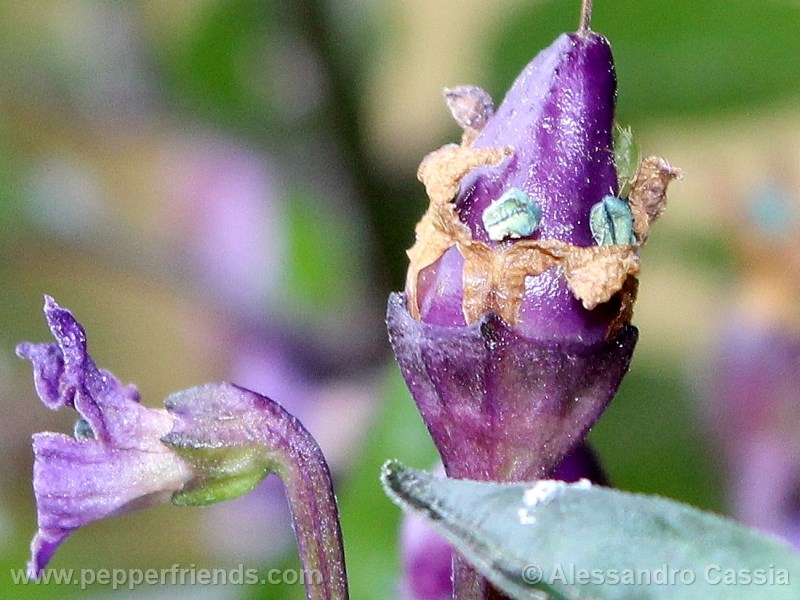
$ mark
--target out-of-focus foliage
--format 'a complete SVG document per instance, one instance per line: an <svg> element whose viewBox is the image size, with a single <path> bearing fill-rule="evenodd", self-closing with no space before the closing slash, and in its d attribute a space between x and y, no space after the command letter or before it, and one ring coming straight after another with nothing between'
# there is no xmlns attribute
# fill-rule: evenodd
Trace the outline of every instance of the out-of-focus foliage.
<svg viewBox="0 0 800 600"><path fill-rule="evenodd" d="M329 447L334 459L353 598L390 598L396 596L398 510L383 496L377 478L380 464L389 457L426 469L434 458L428 435L390 359L381 321L387 292L401 288L414 226L423 209L423 193L414 176L421 153L458 138L454 124L447 139L431 127L407 127L393 137L378 129L405 120L408 94L428 100L432 122L448 120L439 89L461 83L480 84L499 99L520 68L558 34L575 28L579 2L425 0L356 2L349 0L133 2L44 0L0 5L0 404L0 598L71 598L81 593L76 586L12 586L8 569L23 567L35 523L30 486L30 434L39 430L71 431L71 425L36 402L28 368L12 355L16 341L47 339L39 314L45 291L76 312L91 333L92 353L125 381L136 381L151 407L172 391L249 371L275 381L275 399L301 411ZM736 252L741 223L723 216L743 209L737 200L769 170L800 190L800 5L775 0L726 2L620 0L596 3L593 28L609 37L618 63L620 123L632 125L643 155L661 154L685 170L686 179L672 187L669 207L643 254L643 274L635 321L642 333L629 378L590 438L616 487L682 499L703 508L725 509L721 470L724 460L699 421L689 371L703 363L702 351L734 293L741 257ZM286 527L266 527L277 502L267 497L236 508L248 513L211 518L206 511L164 507L95 524L71 538L55 558L53 567L130 568L236 565L263 569L295 565ZM192 228L193 210L168 210L171 186L180 175L200 183L207 200L234 207L234 198L268 202L271 222L251 224L265 231L262 250L278 260L262 312L244 315L199 279L190 249L213 238ZM176 147L253 158L273 185L242 186L235 164L187 170ZM195 598L302 598L300 585L184 589ZM126 593L95 585L80 597L126 597ZM460 64L464 71L432 73L438 64ZM413 160L404 158L408 146L424 148ZM387 71L387 52L403 69ZM182 590L144 590L155 598ZM262 558L274 539L269 566Z"/></svg>
<svg viewBox="0 0 800 600"><path fill-rule="evenodd" d="M721 112L735 112L783 99L797 97L800 92L800 64L788 57L800 55L800 37L794 34L800 27L800 13L796 4L780 0L742 0L734 4L723 2L695 2L691 0L617 0L597 4L592 27L612 41L620 89L618 109L620 121L637 126L655 118L682 116L698 117ZM535 52L559 34L576 13L574 3L552 0L533 3L512 13L498 35L490 38L492 74L491 90L504 91L519 71L516 64L524 64Z"/></svg>

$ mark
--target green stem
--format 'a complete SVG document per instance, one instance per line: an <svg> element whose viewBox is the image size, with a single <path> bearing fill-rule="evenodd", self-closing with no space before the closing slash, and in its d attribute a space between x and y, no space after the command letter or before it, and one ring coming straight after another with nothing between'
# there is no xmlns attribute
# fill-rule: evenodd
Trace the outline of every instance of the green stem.
<svg viewBox="0 0 800 600"><path fill-rule="evenodd" d="M407 263L395 258L404 255L409 243L407 232L412 231L416 222L415 211L409 210L408 199L418 195L418 182L393 178L391 171L383 172L371 156L365 143L370 133L365 130L362 114L363 77L358 70L372 57L356 56L342 43L341 35L332 27L326 0L292 0L285 4L311 46L315 48L325 70L326 80L330 86L330 100L325 107L325 122L340 144L348 162L348 170L352 173L372 231L377 241L374 259L386 280L379 282L390 290L404 283Z"/></svg>
<svg viewBox="0 0 800 600"><path fill-rule="evenodd" d="M195 471L196 478L173 496L173 503L180 505L204 505L229 499L250 491L270 472L276 472L283 481L288 498L308 600L347 600L349 596L339 514L329 469L317 442L298 420L275 402L254 392L226 383L213 383L176 393L165 400L165 408L175 419L174 429L161 440L188 462Z"/></svg>
<svg viewBox="0 0 800 600"><path fill-rule="evenodd" d="M587 34L590 30L591 21L592 13L592 8L593 0L583 0L582 5L579 26L578 32L582 34Z"/></svg>

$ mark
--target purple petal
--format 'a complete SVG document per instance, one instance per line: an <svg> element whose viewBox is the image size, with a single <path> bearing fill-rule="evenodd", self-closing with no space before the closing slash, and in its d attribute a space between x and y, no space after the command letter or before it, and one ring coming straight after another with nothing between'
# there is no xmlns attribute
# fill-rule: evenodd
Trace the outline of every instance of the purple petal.
<svg viewBox="0 0 800 600"><path fill-rule="evenodd" d="M197 278L210 295L239 313L260 318L267 303L272 300L285 276L285 232L281 230L285 217L282 213L284 191L276 169L263 155L230 140L199 137L184 139L170 149L165 160L165 184L168 194L169 235L174 236L180 252L185 253Z"/></svg>
<svg viewBox="0 0 800 600"><path fill-rule="evenodd" d="M33 363L35 390L44 404L52 410L56 410L64 406L64 398L59 394L60 378L64 368L62 352L57 345L46 343L41 344L21 343L16 347L16 352L19 357L29 360Z"/></svg>
<svg viewBox="0 0 800 600"><path fill-rule="evenodd" d="M390 297L387 321L391 341L401 370L438 449L449 477L504 481L539 479L546 476L574 446L580 442L616 392L627 369L637 337L636 328L627 325L613 340L590 343L534 340L525 339L492 314L469 327L442 327L417 321L406 311L404 295L394 294Z"/></svg>
<svg viewBox="0 0 800 600"><path fill-rule="evenodd" d="M727 469L727 493L733 516L746 524L782 536L800 550L800 444L798 436L798 390L800 386L800 338L790 329L781 330L752 322L751 315L733 315L728 320L736 326L729 326L720 336L713 361L708 367L704 389L708 426L718 443Z"/></svg>
<svg viewBox="0 0 800 600"><path fill-rule="evenodd" d="M462 304L463 292L462 272L464 261L457 247L453 246L449 249L434 263L420 272L418 280L418 292L420 317L424 322L443 326L462 326L466 325Z"/></svg>
<svg viewBox="0 0 800 600"><path fill-rule="evenodd" d="M74 529L103 518L169 501L171 495L193 477L193 473L187 465L158 440L172 428L172 419L162 411L147 411L153 414L149 420L152 428L130 448L116 448L98 440L77 440L64 434L52 433L35 434L33 439L34 461L33 484L37 507L38 531L32 544L32 557L28 572L37 578L58 546ZM140 427L138 435L146 433Z"/></svg>
<svg viewBox="0 0 800 600"><path fill-rule="evenodd" d="M39 529L34 536L30 545L31 559L27 565L27 577L31 580L38 580L41 574L62 542L68 537L69 532L46 532Z"/></svg>
<svg viewBox="0 0 800 600"><path fill-rule="evenodd" d="M403 518L400 541L403 565L403 573L402 588L403 596L409 600L445 600L450 598L452 593L452 547L419 516L415 514L406 514Z"/></svg>
<svg viewBox="0 0 800 600"><path fill-rule="evenodd" d="M187 464L160 442L160 438L171 430L174 421L165 411L148 409L139 403L139 394L133 386L123 386L111 373L97 368L87 350L85 331L68 310L62 308L50 297L45 298L45 317L57 344L19 344L17 354L33 362L35 388L45 405L54 410L66 406L75 408L91 429L91 434L80 439L57 433L38 433L33 438L34 463L33 484L37 507L38 530L31 545L32 556L28 571L32 577L37 578L58 546L74 530L95 520L164 501L194 476Z"/></svg>
<svg viewBox="0 0 800 600"><path fill-rule="evenodd" d="M138 403L139 395L134 386L124 386L111 373L97 368L87 350L85 331L69 311L60 307L51 297L46 296L44 309L46 320L58 345L22 343L17 348L17 355L33 361L35 387L43 403L51 409L57 409L63 406L74 407L88 422L96 438L106 440L112 443L124 443L131 438L131 432L125 431L137 425L129 423L130 416L120 414L128 409L130 403Z"/></svg>
<svg viewBox="0 0 800 600"><path fill-rule="evenodd" d="M610 325L619 313L619 301L615 298L590 311L585 309L569 288L560 269L552 268L536 276L527 278L515 328L519 334L526 337L546 339L605 340Z"/></svg>
<svg viewBox="0 0 800 600"><path fill-rule="evenodd" d="M579 481L581 479L588 479L595 484L608 486L608 478L600 463L596 454L588 444L582 443L571 451L559 464L549 477L553 479L564 481L570 483Z"/></svg>
<svg viewBox="0 0 800 600"><path fill-rule="evenodd" d="M730 459L732 463L729 480L729 494L733 515L744 524L780 536L800 551L800 507L797 502L800 491L800 443L796 434L784 436L777 432L746 432Z"/></svg>
<svg viewBox="0 0 800 600"><path fill-rule="evenodd" d="M743 323L749 317L733 314L729 320L737 325L728 327L720 336L713 363L709 365L705 394L707 398L711 425L731 451L738 445L746 433L766 430L781 431L785 425L785 417L797 404L797 391L800 387L800 337L792 332Z"/></svg>

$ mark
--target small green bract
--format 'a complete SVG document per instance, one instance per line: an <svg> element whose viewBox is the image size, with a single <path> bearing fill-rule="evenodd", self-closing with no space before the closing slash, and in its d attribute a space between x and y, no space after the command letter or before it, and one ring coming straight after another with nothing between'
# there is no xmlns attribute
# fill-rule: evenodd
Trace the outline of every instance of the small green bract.
<svg viewBox="0 0 800 600"><path fill-rule="evenodd" d="M508 190L498 199L492 202L484 211L482 215L482 221L490 239L494 241L501 241L507 238L518 238L530 236L537 228L541 219L541 210L537 203L527 194L519 188L513 187Z"/></svg>
<svg viewBox="0 0 800 600"><path fill-rule="evenodd" d="M639 164L639 152L638 145L634 142L633 137L630 127L622 127L615 124L614 131L614 161L618 176L619 198L626 198L630 190L631 185L635 179Z"/></svg>
<svg viewBox="0 0 800 600"><path fill-rule="evenodd" d="M633 227L633 217L628 202L614 196L604 196L602 201L593 206L590 213L590 227L594 240L598 245L631 244L636 242Z"/></svg>

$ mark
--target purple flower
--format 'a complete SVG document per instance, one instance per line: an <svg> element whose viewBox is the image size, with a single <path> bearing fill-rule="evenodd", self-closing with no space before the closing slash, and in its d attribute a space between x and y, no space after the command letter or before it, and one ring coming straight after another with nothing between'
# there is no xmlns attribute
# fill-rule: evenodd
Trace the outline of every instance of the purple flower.
<svg viewBox="0 0 800 600"><path fill-rule="evenodd" d="M35 387L40 398L48 408L55 410L65 406L75 409L79 415L73 436L49 432L33 435L34 464L33 483L37 506L38 530L31 544L31 560L28 567L30 577L37 578L61 543L77 528L108 516L169 501L173 493L183 487L194 476L191 467L159 440L172 430L173 419L166 411L149 409L139 404L139 395L135 387L122 385L110 372L97 368L88 352L85 332L69 311L60 308L52 298L45 297L45 316L57 344L19 344L16 354L33 362Z"/></svg>
<svg viewBox="0 0 800 600"><path fill-rule="evenodd" d="M720 313L713 344L692 363L693 375L700 375L702 385L698 392L716 460L724 475L725 498L732 516L747 525L781 536L800 551L800 404L797 399L800 388L800 323L798 315L797 241L800 237L800 218L797 193L782 177L772 174L738 196L725 186L717 201L724 207L725 224L730 231L746 230L748 234L731 236L740 267L735 283L719 295L731 308ZM777 174L781 167L773 165L770 170Z"/></svg>
<svg viewBox="0 0 800 600"><path fill-rule="evenodd" d="M726 484L728 499L733 516L747 525L781 536L800 550L800 424L797 399L800 386L800 335L783 325L755 322L752 314L733 315L734 327L729 326L720 338L706 377L707 423L718 445L727 476Z"/></svg>
<svg viewBox="0 0 800 600"><path fill-rule="evenodd" d="M638 332L630 324L639 268L638 248L649 235L650 223L663 212L666 185L680 173L656 157L645 158L635 175L616 169L629 158L614 142L615 73L610 48L606 38L585 30L561 36L524 69L495 113L485 91L470 86L446 91L447 103L464 132L461 144L446 146L424 158L418 173L430 197L430 207L416 228L416 244L408 251L410 261L405 294L390 297L387 324L398 363L440 453L448 476L499 481L545 478L583 438L617 390L629 363Z"/></svg>
<svg viewBox="0 0 800 600"><path fill-rule="evenodd" d="M446 600L452 598L452 562L453 550L449 543L431 528L421 516L407 513L403 518L400 536L400 544L403 568L400 595L405 600Z"/></svg>
<svg viewBox="0 0 800 600"><path fill-rule="evenodd" d="M165 411L142 407L135 387L122 385L111 373L97 368L87 351L85 331L68 310L60 308L52 298L45 297L45 316L57 344L19 344L17 354L34 362L34 384L42 401L52 410L67 405L80 413L73 437L52 432L34 435L34 490L37 502L38 530L32 542L29 577L37 579L60 544L78 527L102 518L169 501L178 505L204 505L236 497L253 489L269 472L278 472L286 489L309 598L347 599L347 585L338 513L328 466L316 441L293 415L268 398L228 383L212 383L175 393L165 401Z"/></svg>
<svg viewBox="0 0 800 600"><path fill-rule="evenodd" d="M257 321L262 318L266 307L275 300L279 287L285 281L286 246L284 229L286 217L282 202L285 193L280 172L267 157L231 141L203 135L180 140L168 147L164 164L166 197L167 232L176 246L175 253L183 255L194 279L208 297L230 311Z"/></svg>

